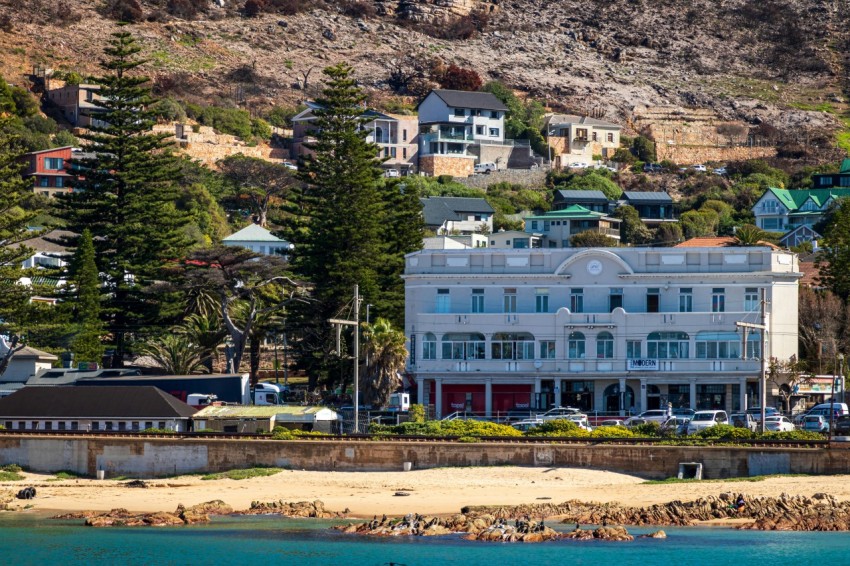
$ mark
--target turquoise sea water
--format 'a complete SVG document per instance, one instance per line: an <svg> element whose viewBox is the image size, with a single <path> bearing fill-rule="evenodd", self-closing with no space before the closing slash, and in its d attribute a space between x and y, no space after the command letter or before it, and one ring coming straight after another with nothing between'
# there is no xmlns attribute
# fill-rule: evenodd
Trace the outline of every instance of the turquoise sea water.
<svg viewBox="0 0 850 566"><path fill-rule="evenodd" d="M211 525L171 528L95 529L81 526L79 521L59 521L11 514L0 516L0 559L4 564L27 565L158 565L181 564L255 565L263 564L334 565L375 565L394 564L433 566L452 564L493 566L547 564L601 565L640 564L688 566L713 566L751 564L850 564L850 533L796 533L737 531L724 528L669 528L667 540L640 539L630 543L562 541L538 544L498 544L463 541L459 537L437 538L375 539L343 534L329 530L330 522L294 520L272 517L216 518ZM655 529L629 528L633 534L642 534Z"/></svg>

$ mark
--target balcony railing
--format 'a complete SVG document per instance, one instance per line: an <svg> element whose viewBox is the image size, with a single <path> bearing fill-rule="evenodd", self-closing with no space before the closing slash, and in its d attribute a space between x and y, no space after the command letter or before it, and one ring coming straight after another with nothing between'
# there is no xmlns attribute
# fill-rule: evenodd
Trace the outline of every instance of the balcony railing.
<svg viewBox="0 0 850 566"><path fill-rule="evenodd" d="M497 360L493 359L463 360L440 359L434 360L417 359L415 369L418 375L430 374L443 375L447 372L490 375L495 374L521 374L525 376L557 373L571 375L600 374L621 377L628 371L629 379L635 379L660 373L681 373L756 372L760 370L760 361L751 359L711 359L693 358L659 359L652 369L647 371L631 370L627 367L627 361L621 358L607 359L588 358L572 359L557 359L519 360Z"/></svg>
<svg viewBox="0 0 850 566"><path fill-rule="evenodd" d="M620 238L620 230L616 229L607 228L599 227L570 227L570 234L573 235L589 231L605 235Z"/></svg>
<svg viewBox="0 0 850 566"><path fill-rule="evenodd" d="M443 130L427 132L420 137L426 143L444 141L454 142L459 141L466 141L470 142L474 141L474 137L471 131L461 132L454 132Z"/></svg>

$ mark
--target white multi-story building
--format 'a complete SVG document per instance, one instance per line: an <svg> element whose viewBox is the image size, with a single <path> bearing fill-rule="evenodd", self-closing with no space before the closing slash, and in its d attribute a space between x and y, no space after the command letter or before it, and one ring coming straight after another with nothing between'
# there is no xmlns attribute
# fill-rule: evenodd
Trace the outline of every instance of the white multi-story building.
<svg viewBox="0 0 850 566"><path fill-rule="evenodd" d="M761 292L767 301L767 356L786 360L797 353L798 259L794 254L765 247L709 248L642 248L425 250L406 256L406 299L405 330L409 340L408 370L416 379L418 402L432 406L438 416L458 411L473 411L490 415L514 409L545 408L555 405L578 407L586 411L622 413L662 407L719 408L730 411L757 404L762 339L757 330L750 330L745 341L735 322L761 323Z"/></svg>

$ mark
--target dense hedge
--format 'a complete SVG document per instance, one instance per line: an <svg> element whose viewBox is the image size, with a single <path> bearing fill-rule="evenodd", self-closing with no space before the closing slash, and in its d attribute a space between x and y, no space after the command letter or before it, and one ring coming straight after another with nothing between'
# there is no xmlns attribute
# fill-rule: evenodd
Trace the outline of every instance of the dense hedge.
<svg viewBox="0 0 850 566"><path fill-rule="evenodd" d="M444 421L408 422L397 425L374 425L370 426L370 432L374 434L401 435L444 436L473 437L492 436L522 436L522 432L508 425L501 424L484 421L464 420Z"/></svg>

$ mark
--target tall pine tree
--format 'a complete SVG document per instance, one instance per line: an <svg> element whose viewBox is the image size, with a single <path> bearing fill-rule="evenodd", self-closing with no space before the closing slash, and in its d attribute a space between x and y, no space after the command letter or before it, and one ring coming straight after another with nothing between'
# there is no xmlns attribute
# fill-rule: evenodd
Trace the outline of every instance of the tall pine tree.
<svg viewBox="0 0 850 566"><path fill-rule="evenodd" d="M361 295L366 303L375 303L379 298L383 248L382 233L384 206L379 186L382 173L377 146L367 141L368 130L364 127L369 120L363 118L365 97L352 75L352 69L346 63L324 69L327 85L317 103L315 127L315 142L308 145L313 154L305 159L298 173L303 183L297 203L297 210L304 222L303 230L291 232L290 238L295 244L293 262L297 273L312 283L316 305L303 311L298 323L305 338L299 342L310 346L299 357L310 373L313 387L319 372L333 380L340 376L336 371L329 372L328 356L315 356L313 352L324 350L333 339L326 319L344 314L344 308L351 303L354 284L359 285Z"/></svg>
<svg viewBox="0 0 850 566"><path fill-rule="evenodd" d="M74 309L73 318L76 328L76 334L72 341L72 349L78 362L100 362L104 349L101 339L104 333L102 323L100 319L101 286L95 259L95 249L91 233L87 228L82 234L73 259L71 279L74 287Z"/></svg>
<svg viewBox="0 0 850 566"><path fill-rule="evenodd" d="M180 195L176 182L180 168L165 141L167 134L152 134L154 118L149 108L152 101L147 77L136 75L135 71L143 62L138 55L141 49L127 31L113 33L105 52L107 59L100 63L105 75L98 79L100 99L94 102L103 109L96 116L99 124L80 137L87 142L86 149L93 156L71 163L82 175L74 184L75 191L63 197L59 205L69 230L78 234L88 227L93 237L98 271L104 274L109 292L102 304L104 321L115 342L115 363L120 365L132 335L151 325L161 324L158 312L163 306L156 296L144 294L144 289L158 274L164 263L182 256L188 243L180 229L186 221L173 205Z"/></svg>

